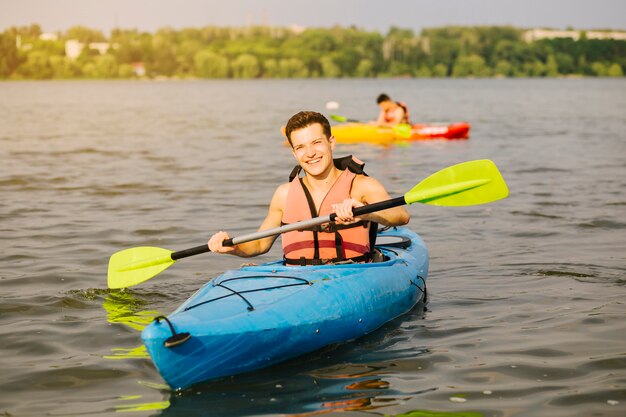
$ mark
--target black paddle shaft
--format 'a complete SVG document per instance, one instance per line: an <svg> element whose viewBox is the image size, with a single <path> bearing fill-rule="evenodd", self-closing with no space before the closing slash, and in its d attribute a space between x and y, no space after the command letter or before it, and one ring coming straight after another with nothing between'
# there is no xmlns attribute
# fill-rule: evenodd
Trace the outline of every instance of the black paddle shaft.
<svg viewBox="0 0 626 417"><path fill-rule="evenodd" d="M383 201L354 208L353 211L353 215L357 216L396 207L406 205L405 196L400 196L402 197L398 197ZM334 221L336 217L335 213L330 214L331 221Z"/></svg>
<svg viewBox="0 0 626 417"><path fill-rule="evenodd" d="M305 230L310 227L334 221L336 217L335 213L329 214L331 215L318 217L313 219L286 225L276 228L234 238L228 239L223 242L223 246L233 246L237 244L272 236L295 230ZM354 208L353 215L357 216L400 206L407 204L403 196L379 202ZM175 261L179 259L200 254L205 253L210 251L207 244L172 253L170 258Z"/></svg>

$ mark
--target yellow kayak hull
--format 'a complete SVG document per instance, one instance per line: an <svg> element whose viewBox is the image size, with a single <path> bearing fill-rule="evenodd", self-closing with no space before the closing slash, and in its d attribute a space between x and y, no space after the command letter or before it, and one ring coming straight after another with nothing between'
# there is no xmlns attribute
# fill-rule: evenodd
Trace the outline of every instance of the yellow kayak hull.
<svg viewBox="0 0 626 417"><path fill-rule="evenodd" d="M468 123L458 123L447 125L432 125L418 124L412 125L411 134L410 138L402 137L395 132L393 128L374 125L363 123L349 123L345 124L332 126L332 133L335 137L338 143L370 143L384 145L388 145L397 142L436 139L468 139L470 126Z"/></svg>

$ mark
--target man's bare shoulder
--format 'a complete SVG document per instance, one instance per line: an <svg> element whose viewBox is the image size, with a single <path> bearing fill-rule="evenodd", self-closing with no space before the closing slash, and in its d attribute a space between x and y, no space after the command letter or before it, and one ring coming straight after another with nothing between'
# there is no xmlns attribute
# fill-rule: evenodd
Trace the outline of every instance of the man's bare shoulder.
<svg viewBox="0 0 626 417"><path fill-rule="evenodd" d="M381 197L388 195L383 185L375 178L363 175L357 175L354 180L351 193L353 198L365 203L370 203L373 201L380 201Z"/></svg>
<svg viewBox="0 0 626 417"><path fill-rule="evenodd" d="M282 195L286 196L288 192L290 183L283 183L277 187L275 191L275 195Z"/></svg>
<svg viewBox="0 0 626 417"><path fill-rule="evenodd" d="M277 187L272 198L271 205L272 207L277 208L282 210L284 208L287 198L290 183L283 183Z"/></svg>
<svg viewBox="0 0 626 417"><path fill-rule="evenodd" d="M366 188L374 186L377 187L382 187L382 184L376 179L372 177L364 175L356 175L356 176L353 182L353 187L355 187L362 188L360 187Z"/></svg>

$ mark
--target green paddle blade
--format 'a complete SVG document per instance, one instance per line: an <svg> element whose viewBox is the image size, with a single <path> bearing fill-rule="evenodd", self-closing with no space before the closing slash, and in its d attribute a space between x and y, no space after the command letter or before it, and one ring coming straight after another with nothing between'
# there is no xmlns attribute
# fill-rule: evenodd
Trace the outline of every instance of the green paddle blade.
<svg viewBox="0 0 626 417"><path fill-rule="evenodd" d="M344 123L348 121L348 118L344 116L336 115L332 114L331 113L330 118L338 122L340 122Z"/></svg>
<svg viewBox="0 0 626 417"><path fill-rule="evenodd" d="M395 134L396 134L402 138L409 138L412 134L412 130L411 125L407 124L398 124L392 127Z"/></svg>
<svg viewBox="0 0 626 417"><path fill-rule="evenodd" d="M441 206L466 206L482 204L498 200L508 196L508 188L496 165L491 160L476 160L462 163L446 168L433 174L419 183L404 196L407 205L417 202L425 204Z"/></svg>
<svg viewBox="0 0 626 417"><path fill-rule="evenodd" d="M172 265L175 261L170 258L173 251L156 247L137 247L120 251L112 255L109 261L108 272L108 287L112 289L126 288L143 282L158 274Z"/></svg>

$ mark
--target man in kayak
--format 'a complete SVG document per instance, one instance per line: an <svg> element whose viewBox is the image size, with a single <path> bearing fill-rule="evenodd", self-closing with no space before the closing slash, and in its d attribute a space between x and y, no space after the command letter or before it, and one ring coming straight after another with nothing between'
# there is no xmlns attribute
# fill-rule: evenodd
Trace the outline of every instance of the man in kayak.
<svg viewBox="0 0 626 417"><path fill-rule="evenodd" d="M410 216L404 207L397 207L357 217L353 216L352 209L381 201L391 199L383 185L374 178L364 175L362 169L363 163L352 157L333 159L335 143L328 120L320 112L302 111L291 117L286 126L285 133L292 148L293 155L298 163L288 182L277 187L271 200L267 216L258 230L262 231L303 220L335 213L337 217L333 224L328 224L305 231L295 231L283 233L282 240L285 263L289 265L311 265L338 262L365 262L370 260L376 230L370 224L377 223L387 226L398 226L408 223ZM225 231L214 233L208 242L209 249L214 252L249 257L269 252L277 236L273 236L228 247L221 243L230 237ZM300 171L304 171L304 177L299 176Z"/></svg>
<svg viewBox="0 0 626 417"><path fill-rule="evenodd" d="M380 113L375 123L380 126L385 126L392 127L398 124L410 124L409 119L409 111L405 103L393 101L387 94L380 94L377 99L377 103L380 109Z"/></svg>

